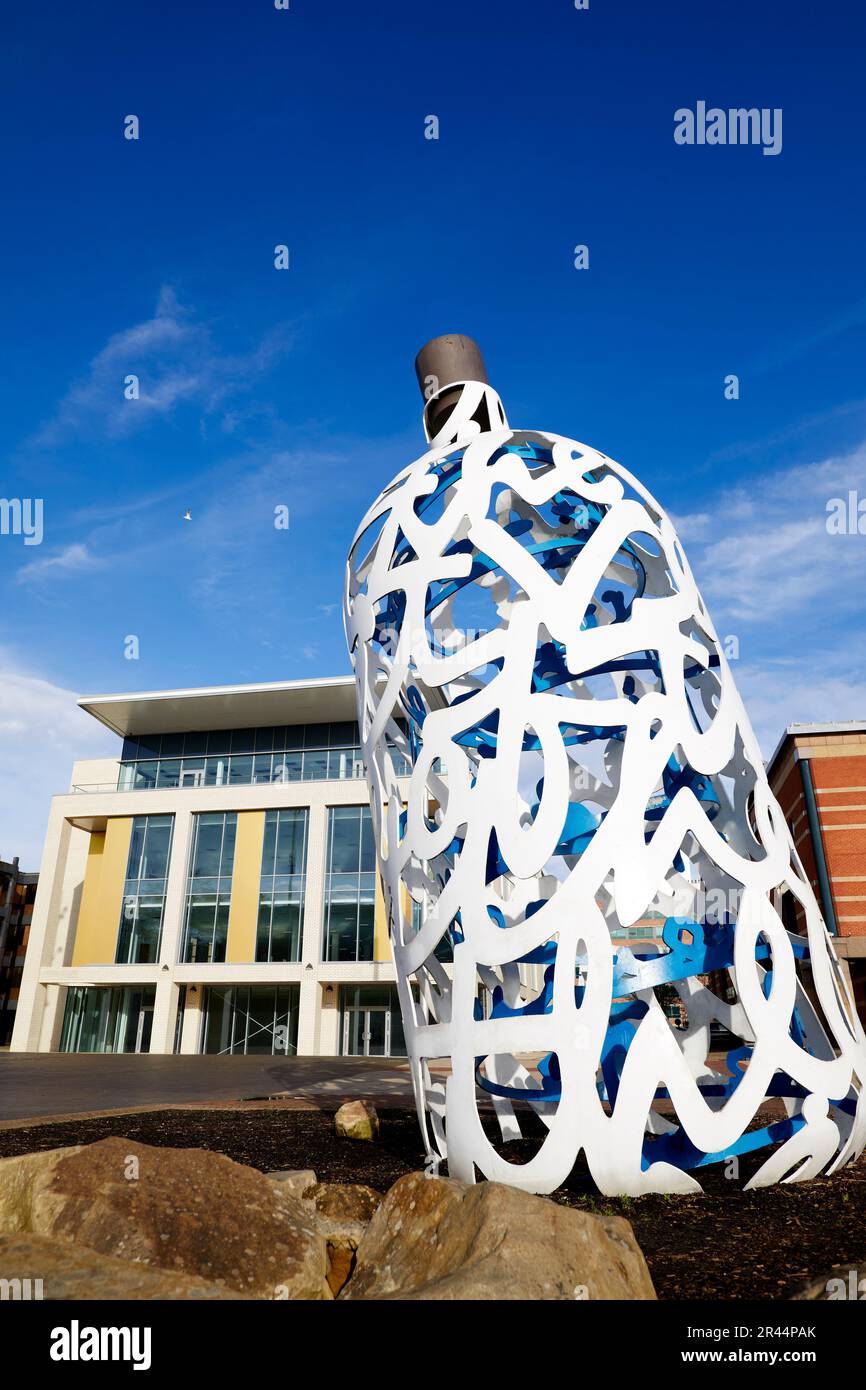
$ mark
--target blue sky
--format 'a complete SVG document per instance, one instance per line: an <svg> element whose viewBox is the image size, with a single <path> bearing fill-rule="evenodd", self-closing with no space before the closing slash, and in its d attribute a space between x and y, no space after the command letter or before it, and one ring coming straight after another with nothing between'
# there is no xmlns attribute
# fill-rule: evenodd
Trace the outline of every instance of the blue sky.
<svg viewBox="0 0 866 1390"><path fill-rule="evenodd" d="M111 751L114 742L73 706L80 693L336 674L347 670L339 611L343 559L356 521L372 497L423 445L412 357L429 336L456 330L477 337L513 424L551 429L588 442L633 469L677 518L719 630L740 642L735 671L767 754L787 721L863 717L865 535L828 536L826 501L851 489L866 499L866 195L863 178L865 13L847 3L654 4L598 0L577 12L572 0L424 5L293 0L287 13L264 1L68 5L51 1L4 14L0 98L4 214L0 226L6 360L0 383L4 496L44 499L43 544L0 535L0 809L0 854L37 862L50 793L66 788L72 757ZM783 150L676 145L673 113L702 99L710 106L783 109ZM126 374L141 377L141 400L123 401ZM274 270L275 244L290 246L290 270ZM589 246L590 270L573 269L575 244ZM273 507L289 506L289 531L273 529ZM140 140L123 139L126 115L140 117ZM724 378L739 376L740 399L725 400ZM139 637L139 660L124 659L126 635ZM439 117L439 140L423 138L429 114Z"/></svg>

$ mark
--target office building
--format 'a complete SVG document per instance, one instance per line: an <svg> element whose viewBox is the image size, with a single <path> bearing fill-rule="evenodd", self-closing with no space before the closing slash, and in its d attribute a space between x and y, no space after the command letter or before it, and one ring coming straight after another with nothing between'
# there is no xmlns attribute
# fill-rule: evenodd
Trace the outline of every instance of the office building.
<svg viewBox="0 0 866 1390"><path fill-rule="evenodd" d="M355 689L351 677L83 698L80 706L118 735L117 757L76 762L69 789L52 801L12 1045L16 1051L68 1051L402 1055L405 1051L355 715Z"/></svg>

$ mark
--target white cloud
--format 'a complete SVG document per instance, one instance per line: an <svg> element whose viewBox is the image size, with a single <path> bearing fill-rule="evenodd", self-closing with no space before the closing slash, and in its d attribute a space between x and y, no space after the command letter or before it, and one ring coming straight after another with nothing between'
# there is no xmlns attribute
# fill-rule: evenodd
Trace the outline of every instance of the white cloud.
<svg viewBox="0 0 866 1390"><path fill-rule="evenodd" d="M818 670L807 660L763 661L741 668L733 663L733 674L765 757L769 757L786 727L794 723L821 723L866 719L866 681L855 671L823 671L823 658Z"/></svg>
<svg viewBox="0 0 866 1390"><path fill-rule="evenodd" d="M80 758L110 756L118 751L118 738L77 707L75 693L20 669L11 653L0 650L0 857L8 860L18 854L22 869L35 872L39 867L52 795L68 791L73 761Z"/></svg>
<svg viewBox="0 0 866 1390"><path fill-rule="evenodd" d="M246 388L289 346L289 336L283 328L271 333L248 355L228 355L215 346L209 326L179 302L171 287L162 287L153 317L114 334L91 361L88 373L70 387L56 411L29 442L32 447L55 447L79 436L122 438L160 418L165 419L182 403L192 403L205 415L215 412L231 394ZM125 379L132 374L139 378L140 398L125 400ZM226 413L226 429L236 428L237 411Z"/></svg>
<svg viewBox="0 0 866 1390"><path fill-rule="evenodd" d="M54 578L60 578L90 570L101 568L104 562L92 553L86 544L75 543L52 555L32 561L20 568L16 575L16 581L20 583L40 582Z"/></svg>
<svg viewBox="0 0 866 1390"><path fill-rule="evenodd" d="M721 490L701 511L681 519L690 561L720 637L737 636L741 658L733 663L733 673L765 755L769 756L787 724L866 718L866 535L830 535L827 530L827 503L834 497L846 498L850 489L866 498L866 444L849 455L752 476L747 484Z"/></svg>
<svg viewBox="0 0 866 1390"><path fill-rule="evenodd" d="M851 611L861 616L863 584L866 573L866 536L828 534L826 505L833 497L846 497L850 488L866 499L866 444L849 455L751 477L748 485L721 491L707 509L684 521L684 536L692 542L691 562L716 619L719 612L742 623L765 625L776 620L789 628L793 621L833 625Z"/></svg>

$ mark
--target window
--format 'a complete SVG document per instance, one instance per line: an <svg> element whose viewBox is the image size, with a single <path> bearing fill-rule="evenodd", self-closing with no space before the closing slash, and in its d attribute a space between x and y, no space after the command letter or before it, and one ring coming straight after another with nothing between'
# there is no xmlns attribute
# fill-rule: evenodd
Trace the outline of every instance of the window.
<svg viewBox="0 0 866 1390"><path fill-rule="evenodd" d="M295 1055L297 1049L299 985L268 986L210 987L205 994L205 1018L201 1049L202 1053L227 1054Z"/></svg>
<svg viewBox="0 0 866 1390"><path fill-rule="evenodd" d="M183 960L189 962L220 962L225 961L237 816L235 812L222 813L203 813L195 816L192 854L186 904Z"/></svg>
<svg viewBox="0 0 866 1390"><path fill-rule="evenodd" d="M159 956L166 881L170 851L173 817L169 815L135 817L133 821L115 957L115 963L155 963Z"/></svg>
<svg viewBox="0 0 866 1390"><path fill-rule="evenodd" d="M299 961L303 913L307 828L307 808L271 810L266 813L262 861L256 949L256 961Z"/></svg>
<svg viewBox="0 0 866 1390"><path fill-rule="evenodd" d="M182 760L178 758L162 758L158 766L156 785L161 788L173 788L179 786Z"/></svg>
<svg viewBox="0 0 866 1390"><path fill-rule="evenodd" d="M155 994L155 987L111 988L91 986L70 986L67 991L64 1019L59 1050L65 1052L130 1053L149 1051Z"/></svg>
<svg viewBox="0 0 866 1390"><path fill-rule="evenodd" d="M324 959L328 961L369 961L373 959L375 893L375 858L370 811L366 806L331 807L329 811L324 906Z"/></svg>
<svg viewBox="0 0 866 1390"><path fill-rule="evenodd" d="M119 789L144 789L155 787L219 786L318 780L363 779L364 773L357 722L353 721L251 729L142 736L124 740L118 784ZM409 775L410 765L395 749L391 751L397 775Z"/></svg>

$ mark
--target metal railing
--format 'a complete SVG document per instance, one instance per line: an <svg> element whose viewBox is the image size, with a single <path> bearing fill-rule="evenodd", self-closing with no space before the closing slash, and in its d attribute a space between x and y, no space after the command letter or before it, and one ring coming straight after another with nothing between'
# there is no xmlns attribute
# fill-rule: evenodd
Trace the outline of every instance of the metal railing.
<svg viewBox="0 0 866 1390"><path fill-rule="evenodd" d="M173 767L169 770L160 769L152 780L135 779L134 765L122 765L118 779L112 782L74 783L69 790L75 794L187 790L285 785L309 782L363 780L365 769L358 750L340 750L341 756L333 750L314 751L308 750L310 756L292 766L272 766L270 770L259 771L249 766L251 759L244 757L243 777L232 776L231 757L225 758L214 776L201 767ZM397 754L394 759L398 776L408 777L412 771L407 761Z"/></svg>

